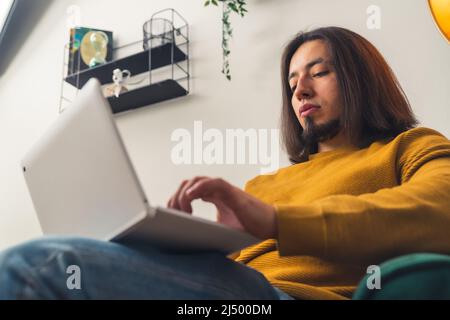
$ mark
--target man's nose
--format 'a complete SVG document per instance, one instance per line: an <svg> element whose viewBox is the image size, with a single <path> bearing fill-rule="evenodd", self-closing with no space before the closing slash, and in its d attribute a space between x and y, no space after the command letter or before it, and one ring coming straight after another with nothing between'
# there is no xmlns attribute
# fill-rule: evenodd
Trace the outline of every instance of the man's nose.
<svg viewBox="0 0 450 320"><path fill-rule="evenodd" d="M304 77L300 78L299 78L296 89L294 93L294 94L299 100L311 98L313 95L313 91L311 87L307 81Z"/></svg>

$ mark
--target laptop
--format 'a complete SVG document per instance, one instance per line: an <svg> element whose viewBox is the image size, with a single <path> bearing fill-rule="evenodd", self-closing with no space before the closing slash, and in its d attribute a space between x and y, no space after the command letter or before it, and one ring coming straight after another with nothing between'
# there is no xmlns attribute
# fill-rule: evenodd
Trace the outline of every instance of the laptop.
<svg viewBox="0 0 450 320"><path fill-rule="evenodd" d="M27 186L44 235L55 236L75 236L107 241L144 244L148 244L158 248L181 252L215 251L230 254L262 241L249 234L228 227L215 222L179 211L150 205L131 162L113 118L110 105L103 95L99 81L92 78L83 88L72 105L64 111L44 135L31 148L21 163Z"/></svg>
<svg viewBox="0 0 450 320"><path fill-rule="evenodd" d="M12 19L13 14L16 9L18 2L17 0L2 0L0 3L0 46L6 33L8 25L9 25Z"/></svg>

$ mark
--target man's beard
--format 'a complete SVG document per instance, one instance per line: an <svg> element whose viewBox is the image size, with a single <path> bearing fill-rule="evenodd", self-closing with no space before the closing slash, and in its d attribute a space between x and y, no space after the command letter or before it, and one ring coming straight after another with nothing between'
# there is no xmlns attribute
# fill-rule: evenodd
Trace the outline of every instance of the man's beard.
<svg viewBox="0 0 450 320"><path fill-rule="evenodd" d="M302 133L302 138L305 144L309 146L314 146L319 143L327 141L332 139L338 135L341 129L340 119L334 119L322 124L316 125L311 117L307 116L305 119L305 126Z"/></svg>

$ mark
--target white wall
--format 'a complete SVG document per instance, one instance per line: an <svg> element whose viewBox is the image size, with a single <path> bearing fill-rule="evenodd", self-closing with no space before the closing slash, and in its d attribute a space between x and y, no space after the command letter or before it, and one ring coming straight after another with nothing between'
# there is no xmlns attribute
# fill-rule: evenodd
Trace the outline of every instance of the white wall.
<svg viewBox="0 0 450 320"><path fill-rule="evenodd" d="M191 26L192 94L185 98L167 102L117 117L117 121L126 145L147 193L154 204L164 204L182 179L200 175L221 176L238 186L259 173L259 166L174 166L170 160L170 152L175 143L170 142L171 133L178 128L192 129L194 120L203 120L206 127L224 130L228 128L278 128L280 93L279 65L282 47L297 31L320 26L335 25L349 28L365 36L379 48L397 74L422 124L436 129L450 137L450 48L435 28L425 0L340 0L249 0L249 14L245 19L233 18L235 36L232 46L232 83L227 82L221 74L221 29L219 8L203 8L204 0L127 0L59 0L48 2L48 6L23 40L8 68L0 78L0 249L40 235L40 230L19 165L20 159L35 140L58 115L58 106L63 47L67 40L66 9L73 3L81 8L83 25L101 28L114 31L117 45L140 39L142 23L158 10L172 6L187 19ZM380 6L382 13L382 30L368 30L366 26L366 8L372 4ZM196 203L195 208L200 215L210 218L214 216L212 207ZM281 166L288 164L283 156Z"/></svg>

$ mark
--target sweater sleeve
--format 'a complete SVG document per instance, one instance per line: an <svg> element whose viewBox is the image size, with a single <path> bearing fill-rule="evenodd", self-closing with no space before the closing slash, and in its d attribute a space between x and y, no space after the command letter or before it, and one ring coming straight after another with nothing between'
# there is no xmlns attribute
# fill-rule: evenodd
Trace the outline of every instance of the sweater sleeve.
<svg viewBox="0 0 450 320"><path fill-rule="evenodd" d="M306 205L277 205L278 250L281 256L307 255L349 263L362 262L378 263L390 258L414 252L427 252L450 253L450 142L443 136L434 135L430 138L407 139L400 143L396 164L401 184L393 188L382 189L376 192L357 196L349 195L335 195L326 197Z"/></svg>

